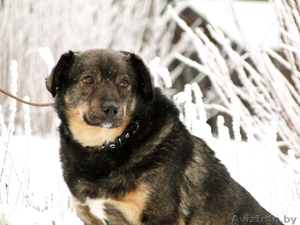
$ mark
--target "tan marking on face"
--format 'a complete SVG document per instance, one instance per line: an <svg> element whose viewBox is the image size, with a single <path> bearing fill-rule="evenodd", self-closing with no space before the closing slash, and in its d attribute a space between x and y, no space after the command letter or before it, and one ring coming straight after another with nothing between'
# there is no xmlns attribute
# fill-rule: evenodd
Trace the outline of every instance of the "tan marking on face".
<svg viewBox="0 0 300 225"><path fill-rule="evenodd" d="M87 105L84 105L76 109L72 109L67 111L67 116L69 124L69 127L73 135L74 139L80 143L83 147L90 146L102 146L106 142L114 141L118 136L122 134L124 130L131 120L131 117L125 114L124 121L122 125L116 128L105 128L88 125L83 118L83 112L87 111ZM126 111L123 112L126 113Z"/></svg>
<svg viewBox="0 0 300 225"><path fill-rule="evenodd" d="M64 98L66 103L70 103L70 93L68 92L70 92L68 89Z"/></svg>
<svg viewBox="0 0 300 225"><path fill-rule="evenodd" d="M130 108L130 110L132 113L135 109L136 105L136 99L134 98Z"/></svg>

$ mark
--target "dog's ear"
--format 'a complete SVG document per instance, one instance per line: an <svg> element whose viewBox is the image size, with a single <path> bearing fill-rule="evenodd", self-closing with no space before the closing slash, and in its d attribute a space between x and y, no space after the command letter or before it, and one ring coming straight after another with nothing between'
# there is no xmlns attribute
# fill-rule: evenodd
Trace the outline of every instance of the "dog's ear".
<svg viewBox="0 0 300 225"><path fill-rule="evenodd" d="M56 89L57 89L59 85L59 81L65 69L66 68L67 68L74 54L72 51L67 52L69 53L64 53L61 57L56 65L53 69L51 73L46 79L46 86L48 90L52 95L54 98L56 95Z"/></svg>
<svg viewBox="0 0 300 225"><path fill-rule="evenodd" d="M136 72L141 79L142 83L142 89L148 101L152 101L154 97L154 79L149 69L144 63L140 56L137 55L133 53L130 53L134 68Z"/></svg>

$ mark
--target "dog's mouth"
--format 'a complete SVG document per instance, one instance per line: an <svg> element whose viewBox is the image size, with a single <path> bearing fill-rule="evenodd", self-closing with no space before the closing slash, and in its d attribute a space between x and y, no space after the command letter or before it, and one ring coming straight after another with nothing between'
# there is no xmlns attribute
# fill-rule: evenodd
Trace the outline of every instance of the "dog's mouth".
<svg viewBox="0 0 300 225"><path fill-rule="evenodd" d="M112 120L107 118L103 118L95 116L84 115L83 118L85 122L86 123L91 126L93 126L105 128L111 129L112 128L116 128L122 125L123 123L123 119L114 119L112 122Z"/></svg>

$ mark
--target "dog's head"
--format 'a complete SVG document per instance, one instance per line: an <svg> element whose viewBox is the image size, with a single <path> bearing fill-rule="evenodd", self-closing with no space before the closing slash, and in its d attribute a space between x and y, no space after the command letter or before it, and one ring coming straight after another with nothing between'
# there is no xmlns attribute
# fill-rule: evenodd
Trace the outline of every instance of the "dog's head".
<svg viewBox="0 0 300 225"><path fill-rule="evenodd" d="M85 146L91 146L100 145L108 141L112 141L121 134L130 121L139 101L150 102L153 98L153 81L152 76L140 57L132 53L110 50L98 49L81 52L70 52L63 54L49 77L46 78L46 85L52 96L56 98L60 105L56 105L57 112L67 125L72 133L75 139Z"/></svg>

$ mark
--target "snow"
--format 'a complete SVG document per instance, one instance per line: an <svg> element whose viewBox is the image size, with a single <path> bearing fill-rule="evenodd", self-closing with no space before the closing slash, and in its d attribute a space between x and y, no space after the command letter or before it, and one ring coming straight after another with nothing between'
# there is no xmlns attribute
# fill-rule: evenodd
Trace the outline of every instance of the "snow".
<svg viewBox="0 0 300 225"><path fill-rule="evenodd" d="M9 148L9 152L5 166L4 175L2 179L1 186L2 190L10 188L8 198L5 191L1 193L4 204L0 205L0 219L1 213L5 215L6 220L15 225L21 224L26 225L38 224L45 225L49 224L54 225L53 221L57 224L83 224L76 216L74 212L69 208L70 202L70 194L62 178L62 174L58 151L59 149L59 143L57 139L48 140L33 136L31 136L28 140L26 136L13 136L10 142ZM2 137L0 137L0 169L2 166L5 146ZM28 186L26 188L26 182L28 182Z"/></svg>
<svg viewBox="0 0 300 225"><path fill-rule="evenodd" d="M62 219L56 216L55 217L56 212L54 213L50 210L42 212L40 212L34 209L30 208L19 207L8 205L4 205L0 206L0 216L2 212L6 217L6 221L13 225L54 225L52 224L59 225L71 224L78 225L82 225L83 223L77 218L73 215L74 216L69 216ZM7 224L2 224L5 225Z"/></svg>
<svg viewBox="0 0 300 225"><path fill-rule="evenodd" d="M300 207L295 203L293 203L293 193L290 186L292 182L289 169L284 167L278 156L271 146L267 147L262 143L254 143L250 144L245 142L240 142L220 140L215 139L209 143L212 149L216 150L216 155L226 166L232 177L251 193L262 206L272 213L280 218L287 214L290 216L296 216L298 212L296 209ZM287 201L290 205L288 209L283 207ZM291 206L294 205L295 209Z"/></svg>
<svg viewBox="0 0 300 225"><path fill-rule="evenodd" d="M25 191L27 195L28 203L20 203L20 199L26 199L20 196L18 201L16 199L20 184L12 174L8 185L16 187L10 190L7 203L0 205L0 222L1 220L1 213L10 224L15 225L21 224L26 225L39 224L44 225L51 224L71 224L78 225L82 224L73 211L69 206L70 202L70 195L68 189L63 181L60 163L58 155L59 143L57 139L48 140L33 136L28 139L24 136L13 136L9 148L9 161L13 161L13 167L18 174L24 174L24 169L28 169L28 179L29 183L28 187ZM282 219L286 216L292 217L296 217L299 209L299 199L294 199L295 190L292 185L295 178L291 176L290 168L285 168L273 149L271 142L269 147L262 143L251 143L231 141L231 140L211 138L208 144L216 151L216 155L226 166L234 179L244 186L265 208ZM0 149L4 149L3 139L0 139ZM3 151L1 151L0 159L3 163ZM299 182L299 176L297 182Z"/></svg>

